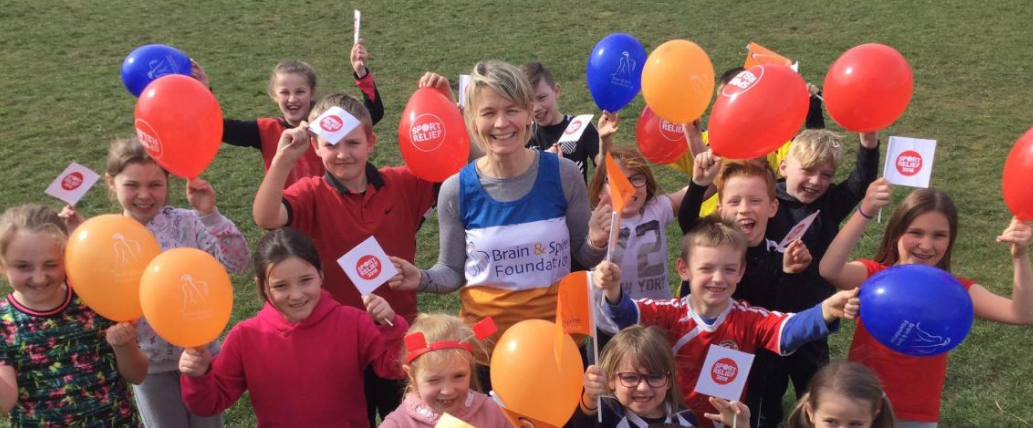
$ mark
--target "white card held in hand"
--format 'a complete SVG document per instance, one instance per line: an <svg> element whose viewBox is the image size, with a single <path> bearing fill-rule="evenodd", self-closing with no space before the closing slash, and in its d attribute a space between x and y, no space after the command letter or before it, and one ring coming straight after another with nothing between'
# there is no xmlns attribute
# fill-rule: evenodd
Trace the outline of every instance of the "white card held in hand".
<svg viewBox="0 0 1033 428"><path fill-rule="evenodd" d="M371 293L399 272L397 270L375 238L371 236L337 260L339 264L346 274L352 281L361 295L366 295Z"/></svg>
<svg viewBox="0 0 1033 428"><path fill-rule="evenodd" d="M53 181L44 193L55 197L73 206L82 198L85 194L99 179L99 175L86 167L77 163L73 162Z"/></svg>
<svg viewBox="0 0 1033 428"><path fill-rule="evenodd" d="M716 345L710 345L707 356L695 387L696 392L733 401L741 401L743 390L754 358L753 354L746 353Z"/></svg>
<svg viewBox="0 0 1033 428"><path fill-rule="evenodd" d="M309 130L323 138L332 145L335 145L350 132L360 125L359 120L340 107L335 106L330 108L309 125Z"/></svg>
<svg viewBox="0 0 1033 428"><path fill-rule="evenodd" d="M353 44L357 44L360 38L360 34L361 12L358 10L354 10L354 17L353 21L354 33L354 40Z"/></svg>
<svg viewBox="0 0 1033 428"><path fill-rule="evenodd" d="M778 245L778 250L784 252L787 247L794 241L803 237L820 212L820 209L802 220L792 228Z"/></svg>
<svg viewBox="0 0 1033 428"><path fill-rule="evenodd" d="M464 75L460 74L458 81L458 95L459 105L461 108L465 108L466 100L466 90L468 85L471 80L471 75Z"/></svg>
<svg viewBox="0 0 1033 428"><path fill-rule="evenodd" d="M589 114L575 116L570 122L557 142L563 149L565 154L569 154L573 153L577 143L586 129L592 122L594 115Z"/></svg>
<svg viewBox="0 0 1033 428"><path fill-rule="evenodd" d="M936 140L891 136L889 140L883 175L891 184L923 188L928 188L933 167L936 144Z"/></svg>

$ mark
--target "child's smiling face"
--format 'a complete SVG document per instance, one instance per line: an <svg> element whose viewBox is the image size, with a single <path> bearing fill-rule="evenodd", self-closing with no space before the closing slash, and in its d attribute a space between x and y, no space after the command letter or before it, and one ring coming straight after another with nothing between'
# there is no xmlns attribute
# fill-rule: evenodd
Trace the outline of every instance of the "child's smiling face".
<svg viewBox="0 0 1033 428"><path fill-rule="evenodd" d="M438 360L439 364L426 364L431 355L425 355L418 358L424 359L424 363L416 369L415 377L411 375L416 391L421 400L434 412L438 414L447 413L455 415L464 407L469 392L472 374L470 362L466 359L453 356L448 356ZM404 367L408 373L413 370L412 366L408 365ZM449 350L448 352L466 352Z"/></svg>

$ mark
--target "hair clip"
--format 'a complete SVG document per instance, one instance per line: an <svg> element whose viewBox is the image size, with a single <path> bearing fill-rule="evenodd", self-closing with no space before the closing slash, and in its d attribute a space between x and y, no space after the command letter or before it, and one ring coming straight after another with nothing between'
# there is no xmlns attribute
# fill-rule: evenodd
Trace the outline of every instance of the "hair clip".
<svg viewBox="0 0 1033 428"><path fill-rule="evenodd" d="M408 353L406 360L406 364L410 363L415 359L424 354L434 351L448 349L462 349L470 352L474 352L474 348L470 344L466 343L470 338L465 339L461 341L448 340L435 342L428 345L425 336L422 332L417 332L405 336L404 340L406 349ZM478 340L482 340L497 331L497 328L493 321L490 317L486 317L473 326L474 335Z"/></svg>

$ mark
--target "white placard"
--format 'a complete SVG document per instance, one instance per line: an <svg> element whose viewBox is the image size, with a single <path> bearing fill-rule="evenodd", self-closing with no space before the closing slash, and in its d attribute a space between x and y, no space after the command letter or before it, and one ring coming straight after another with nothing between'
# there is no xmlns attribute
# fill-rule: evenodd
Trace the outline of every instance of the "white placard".
<svg viewBox="0 0 1033 428"><path fill-rule="evenodd" d="M340 107L335 106L330 108L309 125L309 130L323 138L332 145L335 145L350 132L360 125L359 120Z"/></svg>
<svg viewBox="0 0 1033 428"><path fill-rule="evenodd" d="M741 400L744 387L753 361L754 355L716 345L710 345L707 356L695 387L696 392L733 401Z"/></svg>
<svg viewBox="0 0 1033 428"><path fill-rule="evenodd" d="M778 245L778 250L784 252L789 245L794 241L803 237L820 212L820 209L802 220L792 228Z"/></svg>
<svg viewBox="0 0 1033 428"><path fill-rule="evenodd" d="M576 144L579 140L586 129L592 122L594 115L589 114L575 116L570 122L557 142L563 148L564 154L572 154L576 148Z"/></svg>
<svg viewBox="0 0 1033 428"><path fill-rule="evenodd" d="M354 17L353 21L354 33L354 38L353 45L358 43L360 38L360 34L361 12L358 10L354 10Z"/></svg>
<svg viewBox="0 0 1033 428"><path fill-rule="evenodd" d="M361 295L366 295L370 294L389 279L397 274L397 270L375 238L371 236L341 257L337 261L346 274L350 278Z"/></svg>
<svg viewBox="0 0 1033 428"><path fill-rule="evenodd" d="M934 163L934 157L936 146L936 140L891 136L889 140L883 175L891 184L923 188L928 188Z"/></svg>
<svg viewBox="0 0 1033 428"><path fill-rule="evenodd" d="M471 76L467 75L461 74L458 81L458 93L459 105L461 108L465 108L466 102L466 92L468 84L471 80Z"/></svg>
<svg viewBox="0 0 1033 428"><path fill-rule="evenodd" d="M99 179L99 175L88 168L82 165L73 162L50 184L45 193L61 200L72 206L74 206Z"/></svg>

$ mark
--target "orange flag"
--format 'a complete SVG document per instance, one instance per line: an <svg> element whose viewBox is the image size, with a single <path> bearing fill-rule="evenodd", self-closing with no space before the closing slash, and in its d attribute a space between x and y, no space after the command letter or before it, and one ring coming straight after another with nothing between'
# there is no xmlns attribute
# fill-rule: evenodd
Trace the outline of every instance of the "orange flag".
<svg viewBox="0 0 1033 428"><path fill-rule="evenodd" d="M767 63L776 63L791 66L793 62L779 54L751 41L747 47L748 51L744 66L747 69L755 65Z"/></svg>
<svg viewBox="0 0 1033 428"><path fill-rule="evenodd" d="M622 172L620 168L609 153L606 153L606 157L605 161L608 184L612 207L615 212L621 212L631 196L635 193L635 189L628 179Z"/></svg>
<svg viewBox="0 0 1033 428"><path fill-rule="evenodd" d="M563 361L563 336L569 334L593 335L595 329L591 318L588 283L588 271L580 271L569 274L561 280L558 286L558 293L556 313L556 326L555 348L557 362Z"/></svg>

